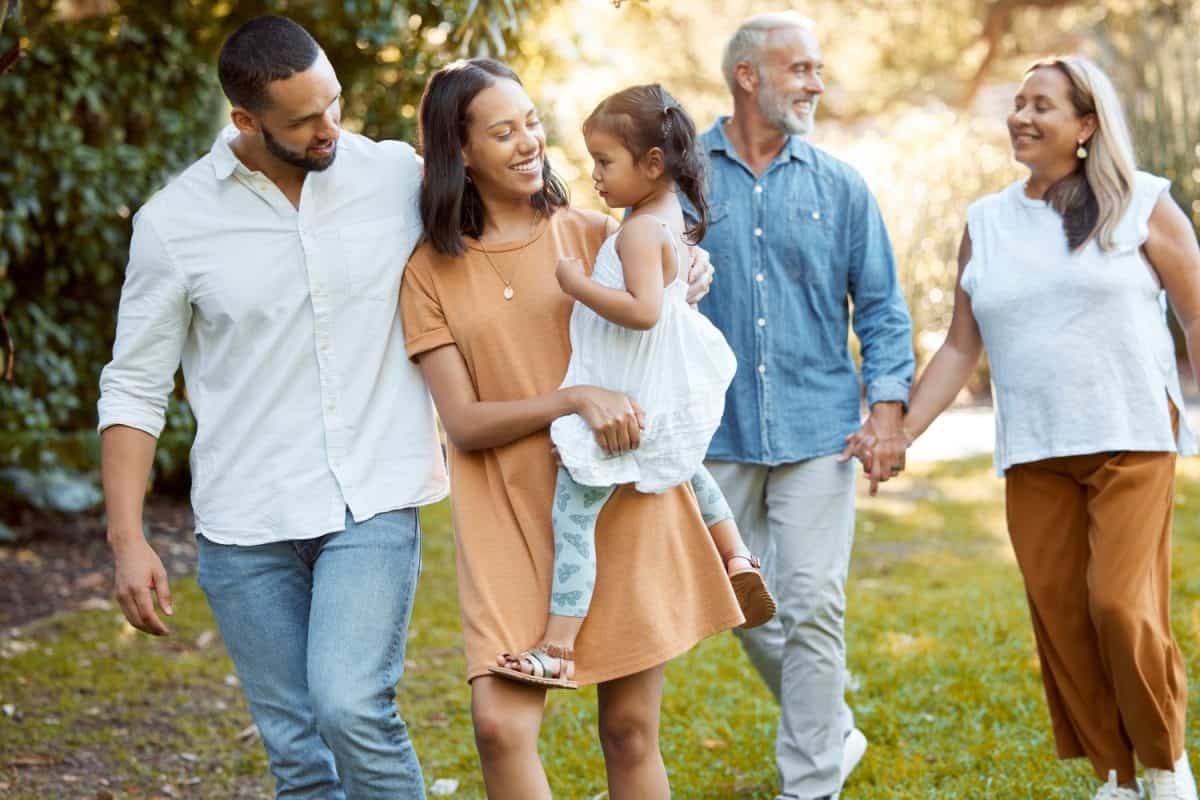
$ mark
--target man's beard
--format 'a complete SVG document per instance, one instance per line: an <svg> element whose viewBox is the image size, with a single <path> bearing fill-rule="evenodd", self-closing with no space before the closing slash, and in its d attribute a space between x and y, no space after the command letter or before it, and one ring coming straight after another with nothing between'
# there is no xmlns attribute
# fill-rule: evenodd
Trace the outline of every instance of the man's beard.
<svg viewBox="0 0 1200 800"><path fill-rule="evenodd" d="M327 157L319 159L309 158L304 153L299 154L289 150L272 135L266 127L262 125L261 129L263 133L266 149L274 156L285 163L297 168L307 171L325 171L333 162L337 153L336 143L332 153Z"/></svg>
<svg viewBox="0 0 1200 800"><path fill-rule="evenodd" d="M789 134L803 136L807 135L812 130L818 99L815 95L807 99L811 106L810 112L802 116L797 113L792 106L795 98L777 94L771 85L764 81L758 99L759 109L766 119L776 128Z"/></svg>

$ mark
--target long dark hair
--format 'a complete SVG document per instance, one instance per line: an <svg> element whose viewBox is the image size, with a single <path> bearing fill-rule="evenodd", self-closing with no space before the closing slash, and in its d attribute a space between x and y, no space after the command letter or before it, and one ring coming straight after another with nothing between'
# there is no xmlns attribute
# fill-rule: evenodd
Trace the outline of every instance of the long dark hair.
<svg viewBox="0 0 1200 800"><path fill-rule="evenodd" d="M698 215L697 222L686 229L686 236L694 245L702 239L708 227L709 210L705 192L705 159L700 149L694 122L678 102L658 83L630 87L614 94L602 101L583 123L584 135L593 130L602 130L615 136L634 156L635 161L642 159L652 148L659 147L664 154L665 172L692 204Z"/></svg>
<svg viewBox="0 0 1200 800"><path fill-rule="evenodd" d="M464 237L478 238L482 233L485 220L485 208L477 189L468 179L461 151L467 140L468 108L477 95L500 80L520 81L516 74L505 64L488 57L456 61L436 71L427 83L420 103L419 118L419 139L425 163L419 205L425 235L440 254L461 255L466 249ZM551 169L548 159L543 161L543 189L530 197L531 204L539 214L547 216L569 203L567 188Z"/></svg>

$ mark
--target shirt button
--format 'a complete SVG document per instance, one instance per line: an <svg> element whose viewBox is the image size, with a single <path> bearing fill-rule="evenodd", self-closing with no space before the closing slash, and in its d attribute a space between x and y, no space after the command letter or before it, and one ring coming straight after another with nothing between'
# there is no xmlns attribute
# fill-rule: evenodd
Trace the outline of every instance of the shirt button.
<svg viewBox="0 0 1200 800"><path fill-rule="evenodd" d="M757 273L759 274L756 274L755 278L757 282L762 283L765 279L764 275L761 273Z"/></svg>
<svg viewBox="0 0 1200 800"><path fill-rule="evenodd" d="M819 211L813 211L811 215L812 219L814 220L818 220L822 217Z"/></svg>
<svg viewBox="0 0 1200 800"><path fill-rule="evenodd" d="M767 321L763 318L758 318L757 323L760 328L765 327Z"/></svg>
<svg viewBox="0 0 1200 800"><path fill-rule="evenodd" d="M757 367L760 374L767 372L766 371L766 366L765 364L761 364Z"/></svg>
<svg viewBox="0 0 1200 800"><path fill-rule="evenodd" d="M756 194L761 194L763 191L763 187L760 185L756 185L754 190Z"/></svg>
<svg viewBox="0 0 1200 800"><path fill-rule="evenodd" d="M761 237L763 234L763 229L761 228L755 228L754 233L755 237Z"/></svg>

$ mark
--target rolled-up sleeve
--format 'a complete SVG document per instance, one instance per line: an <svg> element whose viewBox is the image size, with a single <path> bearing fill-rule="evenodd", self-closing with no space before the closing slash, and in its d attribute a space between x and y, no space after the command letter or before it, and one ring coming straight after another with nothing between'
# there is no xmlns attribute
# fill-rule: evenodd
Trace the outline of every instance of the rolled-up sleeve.
<svg viewBox="0 0 1200 800"><path fill-rule="evenodd" d="M912 345L912 322L896 272L893 253L882 215L868 188L860 179L850 185L848 230L850 238L850 291L854 306L852 325L861 345L863 381L866 385L868 406L883 402L899 402L907 404L915 366Z"/></svg>
<svg viewBox="0 0 1200 800"><path fill-rule="evenodd" d="M129 260L119 306L113 359L101 372L98 411L100 432L113 425L125 425L158 437L165 425L165 410L174 382L191 319L191 308L183 276L171 260L162 240L148 215L140 213L135 217Z"/></svg>

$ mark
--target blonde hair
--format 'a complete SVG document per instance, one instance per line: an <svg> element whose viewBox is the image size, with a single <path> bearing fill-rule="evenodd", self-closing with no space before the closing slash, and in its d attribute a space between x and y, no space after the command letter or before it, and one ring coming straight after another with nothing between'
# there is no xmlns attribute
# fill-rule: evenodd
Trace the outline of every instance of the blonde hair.
<svg viewBox="0 0 1200 800"><path fill-rule="evenodd" d="M1131 138L1116 90L1106 74L1090 60L1074 56L1056 56L1037 61L1026 70L1026 75L1042 68L1056 69L1067 78L1071 86L1070 99L1077 116L1095 115L1097 122L1096 130L1084 145L1088 151L1081 168L1054 184L1046 193L1045 200L1061 214L1070 249L1078 250L1094 237L1102 250L1113 250L1115 230L1130 205L1136 165Z"/></svg>
<svg viewBox="0 0 1200 800"><path fill-rule="evenodd" d="M746 19L733 34L724 48L721 65L723 76L731 93L735 92L737 86L736 69L739 63L747 62L757 70L759 66L758 56L765 44L768 34L773 30L792 27L796 27L811 31L815 28L812 19L796 11L787 10L760 14Z"/></svg>

